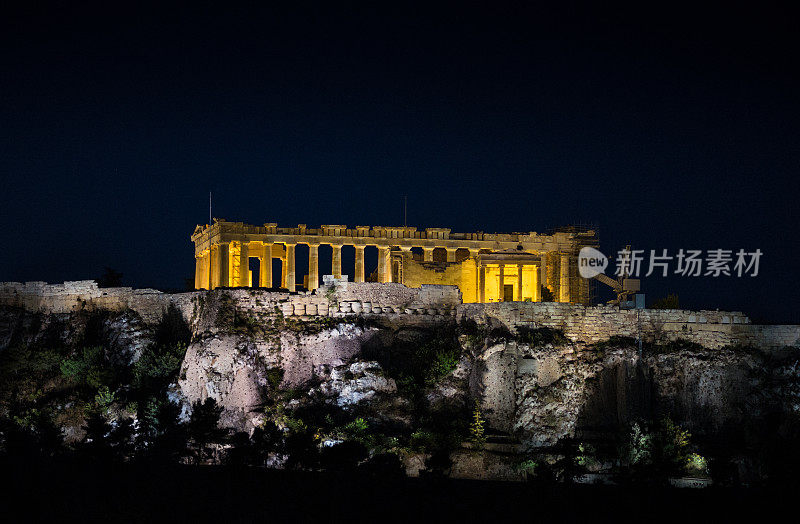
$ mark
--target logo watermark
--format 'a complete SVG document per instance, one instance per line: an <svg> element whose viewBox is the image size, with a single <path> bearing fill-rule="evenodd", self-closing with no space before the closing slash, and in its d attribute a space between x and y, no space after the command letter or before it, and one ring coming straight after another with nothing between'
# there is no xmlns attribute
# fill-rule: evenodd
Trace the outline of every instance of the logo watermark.
<svg viewBox="0 0 800 524"><path fill-rule="evenodd" d="M680 249L671 255L668 249L656 250L635 250L623 249L617 252L614 275L635 278L640 276L648 277L652 275L666 277L673 275L684 277L758 276L760 260L763 254L760 248L750 252L741 248L737 251L725 249L698 250L692 249ZM578 267L580 275L584 278L592 278L604 272L610 263L609 258L595 248L585 247L580 250L578 257Z"/></svg>
<svg viewBox="0 0 800 524"><path fill-rule="evenodd" d="M584 278L592 278L599 274L604 273L609 264L609 259L603 253L596 249L591 247L584 247L579 251L578 262L579 274Z"/></svg>

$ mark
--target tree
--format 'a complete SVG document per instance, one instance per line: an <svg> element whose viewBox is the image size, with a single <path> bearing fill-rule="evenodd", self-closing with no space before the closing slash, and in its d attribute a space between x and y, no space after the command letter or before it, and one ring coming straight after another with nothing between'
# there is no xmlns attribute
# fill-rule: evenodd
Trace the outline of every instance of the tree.
<svg viewBox="0 0 800 524"><path fill-rule="evenodd" d="M125 418L118 421L116 426L111 432L108 437L109 443L113 451L115 459L122 461L129 459L133 454L135 450L134 444L135 428L133 418Z"/></svg>
<svg viewBox="0 0 800 524"><path fill-rule="evenodd" d="M155 397L146 398L139 403L138 416L140 423L136 444L141 454L155 461L170 462L184 455L186 448L186 437L184 427L179 423L180 407L176 404L170 401L163 395L160 400Z"/></svg>
<svg viewBox="0 0 800 524"><path fill-rule="evenodd" d="M544 302L554 302L555 300L555 295L550 290L550 289L543 285L541 287L541 301Z"/></svg>
<svg viewBox="0 0 800 524"><path fill-rule="evenodd" d="M245 432L237 432L230 439L231 447L226 456L226 462L231 465L246 465L265 466L271 452L277 452L282 449L283 433L274 422L267 420L260 426L255 428L251 437Z"/></svg>
<svg viewBox="0 0 800 524"><path fill-rule="evenodd" d="M98 287L102 288L117 287L121 287L123 274L107 266L104 269L104 274L97 279Z"/></svg>
<svg viewBox="0 0 800 524"><path fill-rule="evenodd" d="M83 450L93 458L103 461L107 461L111 456L111 445L108 437L112 430L112 426L107 421L102 411L98 409L92 409L83 427L86 432L85 440L82 446Z"/></svg>
<svg viewBox="0 0 800 524"><path fill-rule="evenodd" d="M193 411L187 426L188 437L194 445L195 459L197 464L211 456L211 444L223 443L227 438L230 431L226 428L219 428L219 422L222 411L222 409L213 398L208 398L202 402L197 401L192 405Z"/></svg>

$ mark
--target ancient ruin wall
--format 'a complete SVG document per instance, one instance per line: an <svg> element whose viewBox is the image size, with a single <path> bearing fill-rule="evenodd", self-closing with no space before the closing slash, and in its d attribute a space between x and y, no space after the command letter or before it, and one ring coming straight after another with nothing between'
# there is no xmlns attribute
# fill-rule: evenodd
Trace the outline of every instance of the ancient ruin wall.
<svg viewBox="0 0 800 524"><path fill-rule="evenodd" d="M522 302L505 302L507 303L465 304L458 307L458 319L494 320L515 331L520 326L535 328L546 327L560 329L570 340L591 343L603 341L612 336L623 336L636 337L640 332L644 340L660 342L679 339L689 340L710 348L718 348L731 345L743 345L767 348L790 346L800 346L800 325L753 325L743 312L644 309L640 310L622 310L615 306L597 306L589 307L573 304L549 302L538 303Z"/></svg>
<svg viewBox="0 0 800 524"><path fill-rule="evenodd" d="M315 292L291 292L241 288L215 291L229 295L238 310L256 311L268 315L280 313L285 316L330 316L360 314L409 314L454 316L456 306L461 303L461 293L455 286L424 285L414 289L395 283L363 283L339 282L334 288L323 286ZM47 284L43 282L14 283L0 283L0 306L20 307L31 312L63 314L84 310L135 311L148 323L157 322L170 304L175 305L190 322L203 296L212 292L202 291L170 294L151 289L113 288L98 288L96 281L72 281L61 284Z"/></svg>
<svg viewBox="0 0 800 524"><path fill-rule="evenodd" d="M324 286L313 292L292 293L259 289L235 289L169 294L150 289L114 288L98 288L94 281L78 281L52 285L41 282L17 283L0 283L0 305L20 307L32 312L69 313L83 310L102 309L114 311L134 310L147 322L157 322L166 308L174 304L190 322L207 293L227 293L238 310L298 317L360 315L414 315L432 320L450 317L457 321L472 319L479 322L496 321L514 331L520 326L560 328L571 340L592 343L605 340L614 335L636 337L639 332L648 341L663 341L681 338L714 348L737 344L768 348L800 345L800 325L753 325L747 316L740 312L672 310L624 310L611 306L586 306L564 303L505 302L501 303L463 304L460 290L454 286L424 285L419 288L410 288L398 283L366 283L340 282L333 286Z"/></svg>

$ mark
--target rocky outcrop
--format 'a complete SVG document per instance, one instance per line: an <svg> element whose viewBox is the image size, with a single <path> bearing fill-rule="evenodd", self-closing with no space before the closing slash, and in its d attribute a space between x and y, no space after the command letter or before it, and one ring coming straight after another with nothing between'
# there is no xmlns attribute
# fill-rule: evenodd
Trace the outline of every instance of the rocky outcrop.
<svg viewBox="0 0 800 524"><path fill-rule="evenodd" d="M382 394L394 394L398 391L394 380L385 376L378 362L373 361L363 362L359 361L348 365L342 365L331 368L325 369L322 383L318 389L323 396L333 401L339 406L349 406L372 400Z"/></svg>
<svg viewBox="0 0 800 524"><path fill-rule="evenodd" d="M355 403L380 391L394 391L396 386L376 374L380 369L364 364L346 364L359 353L361 348L375 333L376 329L367 329L343 322L332 328L306 334L288 329L279 329L257 334L217 334L193 342L188 349L181 369L178 387L187 404L213 397L225 410L223 422L237 428L251 427L255 416L253 410L261 404L269 393L270 388L307 388L320 381L330 384L325 394L337 395L343 405ZM346 378L348 373L354 373L349 366L358 372L358 379Z"/></svg>
<svg viewBox="0 0 800 524"><path fill-rule="evenodd" d="M373 283L363 288L370 300L363 300L357 285L343 287L339 297L334 288L325 295L288 294L273 291L223 290L185 295L179 310L191 340L169 397L183 404L186 415L194 402L212 398L223 408L222 425L248 431L265 419L265 403L278 404L288 412L318 401L324 408L386 426L406 437L427 424L419 439L444 416L461 417L477 402L489 434L503 437L515 451L536 452L578 441L614 440L635 420L653 420L669 415L709 447L735 441L737 449L762 449L775 438L791 439L800 426L800 355L795 349L759 351L730 347L710 349L689 345L639 351L623 342L589 345L575 337L548 344L533 344L518 331L527 322L525 314L572 311L568 305L464 305L455 317L445 303L453 299L432 288L413 293L399 285L386 287ZM16 306L0 308L0 352L12 346L79 349L82 345L103 345L105 358L121 366L130 366L159 337L154 314L143 316L133 309L87 310L55 314L27 311ZM467 478L518 478L509 456L486 456L473 449L457 453L453 474ZM412 377L410 364L427 345L432 348L424 361L428 367L445 363L446 371ZM443 303L431 308L396 308L415 304L421 297ZM319 315L322 297L330 307L328 316ZM470 322L480 328L466 336ZM616 318L617 312L603 310L602 314ZM355 302L360 304L360 314L352 313ZM417 416L421 405L427 419ZM413 449L418 456L431 450Z"/></svg>
<svg viewBox="0 0 800 524"><path fill-rule="evenodd" d="M640 356L634 347L602 349L569 344L538 348L521 347L515 383L516 409L513 418L513 431L527 448L552 446L565 439L610 437L623 431L634 420L654 420L668 415L699 437L712 442L730 437L732 432L744 438L753 433L767 419L779 420L778 424L791 424L798 414L798 389L800 385L797 357L775 363L757 354L733 350L686 350Z"/></svg>

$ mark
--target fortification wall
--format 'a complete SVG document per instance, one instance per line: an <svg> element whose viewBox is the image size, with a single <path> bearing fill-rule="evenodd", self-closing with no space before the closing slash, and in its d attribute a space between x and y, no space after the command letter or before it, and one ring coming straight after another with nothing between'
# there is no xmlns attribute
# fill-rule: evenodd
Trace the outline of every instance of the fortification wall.
<svg viewBox="0 0 800 524"><path fill-rule="evenodd" d="M48 284L44 282L0 282L0 306L20 307L28 311L55 314L66 314L85 310L89 311L96 310L121 311L128 309L134 310L148 323L156 322L161 318L163 311L173 304L180 309L185 318L189 320L193 310L195 297L201 292L169 294L152 289L134 289L129 287L99 288L96 282L92 280L70 281L59 284Z"/></svg>
<svg viewBox="0 0 800 524"><path fill-rule="evenodd" d="M357 314L409 314L454 316L457 305L461 303L460 291L454 286L425 285L419 288L411 288L395 283L362 283L344 282L331 286L323 286L312 292L289 293L257 289L235 289L215 291L227 293L233 300L235 307L241 311L249 311L266 315L276 314L279 310L283 316L339 316Z"/></svg>
<svg viewBox="0 0 800 524"><path fill-rule="evenodd" d="M212 293L225 293L230 296L236 308L271 315L280 311L283 316L330 316L360 314L391 314L454 315L456 306L461 303L461 294L456 286L423 285L419 288L411 288L395 283L362 283L342 282L332 286L324 286L313 292L292 293L257 289L219 289ZM134 310L148 323L157 322L172 303L180 310L187 321L191 321L201 299L208 291L168 294L153 289L111 288L98 288L96 281L74 281L61 284L47 284L43 282L14 283L0 283L0 306L20 307L31 312L66 314L86 310L122 311L128 309Z"/></svg>
<svg viewBox="0 0 800 524"><path fill-rule="evenodd" d="M0 283L0 306L20 307L32 312L63 313L100 309L114 311L133 309L148 323L157 322L170 304L175 305L190 323L206 293L227 293L239 310L299 317L361 315L417 315L432 321L449 317L459 321L470 319L485 323L494 320L515 331L520 327L549 327L562 330L572 341L599 342L616 335L635 337L639 332L649 341L685 339L713 348L739 344L767 348L800 346L800 325L753 325L743 312L671 310L622 310L613 306L586 306L564 303L507 302L463 305L461 293L456 286L423 285L418 288L410 288L398 283L363 283L343 282L321 287L314 292L291 293L258 289L226 289L170 294L151 289L99 288L94 281L77 281L51 285L43 282Z"/></svg>
<svg viewBox="0 0 800 524"><path fill-rule="evenodd" d="M710 348L718 348L729 345L747 345L769 348L800 345L800 325L752 325L748 317L741 312L672 310L622 310L615 306L598 306L588 307L575 304L555 303L505 302L507 303L463 304L458 307L457 320L470 319L486 322L493 318L513 331L522 326L534 328L548 327L562 330L567 337L574 341L593 343L603 341L614 335L634 337L640 332L647 341L689 340Z"/></svg>

